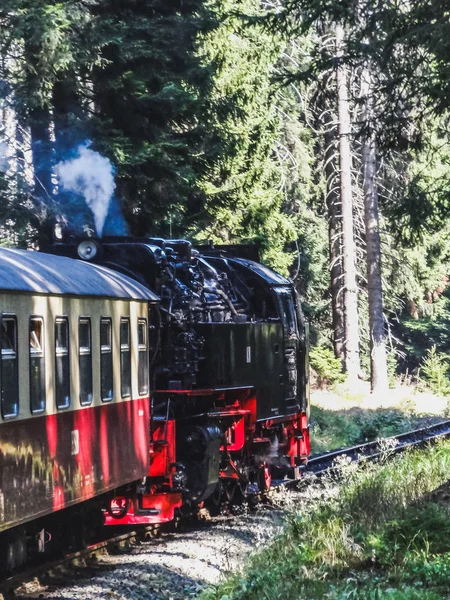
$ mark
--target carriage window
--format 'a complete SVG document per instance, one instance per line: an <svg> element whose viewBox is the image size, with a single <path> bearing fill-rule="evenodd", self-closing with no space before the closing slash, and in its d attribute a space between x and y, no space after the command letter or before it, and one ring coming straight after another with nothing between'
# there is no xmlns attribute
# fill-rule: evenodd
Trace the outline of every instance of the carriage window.
<svg viewBox="0 0 450 600"><path fill-rule="evenodd" d="M112 323L110 318L102 318L100 326L101 360L101 397L104 402L113 400L113 376L112 353Z"/></svg>
<svg viewBox="0 0 450 600"><path fill-rule="evenodd" d="M147 338L147 319L139 319L138 324L138 389L139 395L147 394L149 390L149 385L148 381L149 377L148 351Z"/></svg>
<svg viewBox="0 0 450 600"><path fill-rule="evenodd" d="M92 368L91 334L91 323L89 318L82 318L79 322L79 360L80 392L80 405L88 405L92 403L93 397Z"/></svg>
<svg viewBox="0 0 450 600"><path fill-rule="evenodd" d="M131 363L130 340L130 322L128 318L122 318L120 326L120 344L121 378L121 397L131 397Z"/></svg>
<svg viewBox="0 0 450 600"><path fill-rule="evenodd" d="M30 318L29 335L30 371L30 405L32 413L41 412L45 410L45 367L44 344L44 332L43 319L39 317L34 317Z"/></svg>
<svg viewBox="0 0 450 600"><path fill-rule="evenodd" d="M55 322L55 389L56 405L58 409L67 408L70 404L70 368L69 345L69 330L67 318L57 318Z"/></svg>
<svg viewBox="0 0 450 600"><path fill-rule="evenodd" d="M18 373L17 338L17 322L15 317L11 316L2 316L1 327L0 333L1 337L1 413L3 418L18 416L19 402Z"/></svg>

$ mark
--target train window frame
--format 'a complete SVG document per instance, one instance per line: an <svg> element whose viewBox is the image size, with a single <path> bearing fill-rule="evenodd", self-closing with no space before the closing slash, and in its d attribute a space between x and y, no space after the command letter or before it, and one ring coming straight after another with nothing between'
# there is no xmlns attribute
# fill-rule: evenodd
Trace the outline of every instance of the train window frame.
<svg viewBox="0 0 450 600"><path fill-rule="evenodd" d="M287 287L280 287L274 289L276 297L279 313L284 332L284 338L290 340L298 338L298 322L295 307L294 297L291 289Z"/></svg>
<svg viewBox="0 0 450 600"><path fill-rule="evenodd" d="M69 408L71 403L71 376L70 353L70 333L69 320L68 316L57 316L54 323L55 327L54 333L55 367L54 371L55 377L55 386L54 390L55 396L55 403L57 410L61 410ZM63 382L64 391L67 392L64 403L59 403L57 379L58 377L58 363L61 362L63 375L67 371L67 381ZM58 333L57 335L58 325L65 323L66 333L66 346L64 347L58 346Z"/></svg>
<svg viewBox="0 0 450 600"><path fill-rule="evenodd" d="M113 401L114 397L114 381L113 358L113 329L112 318L108 316L102 316L100 319L100 366L101 400L104 404ZM102 327L106 325L109 326L109 344L102 344ZM111 395L106 395L106 387ZM108 378L108 382L105 387L106 376Z"/></svg>
<svg viewBox="0 0 450 600"><path fill-rule="evenodd" d="M0 365L0 378L1 382L0 393L1 417L5 420L16 418L19 414L20 408L19 381L19 363L18 340L18 327L17 316L12 313L2 313L0 319L0 346L1 350ZM14 412L9 412L5 411L5 395L4 384L5 381L4 368L6 361L14 360L14 384L16 399L17 400L9 405L14 406ZM13 349L3 348L4 335L3 324L6 320L14 324L13 341Z"/></svg>
<svg viewBox="0 0 450 600"><path fill-rule="evenodd" d="M45 323L44 317L40 315L31 315L29 318L29 339L28 343L29 369L29 388L30 410L33 415L45 413L46 407L46 357ZM33 405L34 403L32 381L33 362L37 360L41 361L35 364L39 365L39 380L42 396L39 407ZM40 340L35 334L34 343L39 347L33 348L32 343L32 323L40 323Z"/></svg>
<svg viewBox="0 0 450 600"><path fill-rule="evenodd" d="M121 398L130 398L132 395L132 374L131 351L131 326L129 317L121 317L120 322L120 336L119 334L120 342L120 368L121 390ZM123 336L123 331L122 326L127 325L127 331L128 339L127 343L124 343Z"/></svg>
<svg viewBox="0 0 450 600"><path fill-rule="evenodd" d="M143 396L149 394L149 371L148 348L148 322L146 318L138 318L137 327L138 367L138 392L139 396ZM140 337L140 330L143 326L144 340L142 343Z"/></svg>
<svg viewBox="0 0 450 600"><path fill-rule="evenodd" d="M93 368L92 361L93 363L92 340L92 329L91 318L87 316L80 316L78 320L78 358L79 380L79 400L80 406L90 406L93 401ZM83 376L82 370L85 369L84 362L82 358L89 355L90 359L87 363L87 367L86 380L89 380L90 385L88 386L87 400L82 397L83 385L82 387ZM83 325L88 325L88 339L89 345L82 346L81 341L80 330Z"/></svg>

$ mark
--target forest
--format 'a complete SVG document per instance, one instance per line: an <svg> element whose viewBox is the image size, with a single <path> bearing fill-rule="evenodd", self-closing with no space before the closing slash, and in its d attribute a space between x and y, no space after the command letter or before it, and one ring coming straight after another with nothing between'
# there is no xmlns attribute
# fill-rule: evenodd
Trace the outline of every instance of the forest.
<svg viewBox="0 0 450 600"><path fill-rule="evenodd" d="M144 0L3 0L0 4L0 223L2 244L35 248L48 242L56 224L78 235L148 235L225 243L250 242L259 246L263 263L294 279L312 328L312 365L324 382L333 382L345 372L350 382L370 378L373 391L383 392L396 376L425 374L437 392L448 392L450 297L448 293L450 172L449 126L450 104L449 22L446 2L387 0Z"/></svg>

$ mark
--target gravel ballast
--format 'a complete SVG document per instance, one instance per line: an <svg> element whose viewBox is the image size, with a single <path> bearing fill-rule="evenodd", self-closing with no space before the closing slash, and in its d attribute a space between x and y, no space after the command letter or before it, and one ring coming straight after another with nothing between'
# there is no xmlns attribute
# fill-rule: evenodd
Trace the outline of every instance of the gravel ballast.
<svg viewBox="0 0 450 600"><path fill-rule="evenodd" d="M208 585L217 583L227 574L237 572L251 553L269 541L281 531L285 512L281 506L260 505L255 512L248 512L239 516L221 517L210 522L200 523L151 540L134 544L114 555L104 555L99 557L94 566L90 565L82 568L72 567L49 582L43 580L27 586L17 597L28 598L79 600L95 599L100 600L148 600L196 598Z"/></svg>

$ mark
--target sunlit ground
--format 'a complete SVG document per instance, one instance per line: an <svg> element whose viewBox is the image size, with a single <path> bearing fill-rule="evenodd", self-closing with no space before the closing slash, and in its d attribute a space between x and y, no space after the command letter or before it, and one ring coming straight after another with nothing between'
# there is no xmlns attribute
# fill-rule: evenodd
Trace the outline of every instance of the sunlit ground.
<svg viewBox="0 0 450 600"><path fill-rule="evenodd" d="M359 381L356 389L349 390L344 384L336 386L336 391L315 389L311 391L311 403L324 409L334 411L347 410L354 407L373 410L379 408L393 408L408 412L413 412L417 414L439 415L443 416L446 412L448 402L450 402L450 397L442 396L437 396L429 392L419 391L414 385L399 385L394 389L390 389L386 395L378 396L370 393L370 383Z"/></svg>
<svg viewBox="0 0 450 600"><path fill-rule="evenodd" d="M357 388L350 391L344 384L334 390L313 390L311 394L311 431L312 453L320 453L347 446L372 441L378 438L395 436L408 431L438 422L446 418L449 413L448 398L423 391L409 385L401 385L382 396L370 395L370 385L365 382L359 382Z"/></svg>

